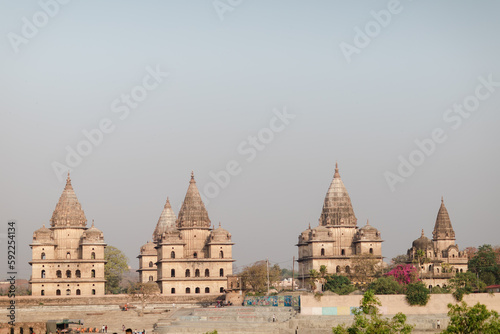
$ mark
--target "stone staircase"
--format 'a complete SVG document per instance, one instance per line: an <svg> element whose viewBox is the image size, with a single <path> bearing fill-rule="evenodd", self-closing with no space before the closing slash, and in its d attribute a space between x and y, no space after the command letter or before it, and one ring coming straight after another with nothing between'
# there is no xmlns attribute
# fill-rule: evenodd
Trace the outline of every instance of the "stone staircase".
<svg viewBox="0 0 500 334"><path fill-rule="evenodd" d="M167 318L159 320L158 327L155 332L162 334L173 333L204 333L215 330L220 334L230 333L234 334L239 333L280 333L283 329L288 328L288 321L296 316L296 312L293 308L273 307L241 307L208 308L203 308L179 310ZM276 318L276 322L273 322L273 314Z"/></svg>

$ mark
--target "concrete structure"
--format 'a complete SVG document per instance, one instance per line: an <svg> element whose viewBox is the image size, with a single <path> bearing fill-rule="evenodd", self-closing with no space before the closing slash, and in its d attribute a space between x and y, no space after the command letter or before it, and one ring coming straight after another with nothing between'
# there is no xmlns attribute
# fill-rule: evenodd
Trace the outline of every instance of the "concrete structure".
<svg viewBox="0 0 500 334"><path fill-rule="evenodd" d="M30 282L33 296L80 295L104 295L105 289L104 267L105 263L104 254L105 244L102 232L95 227L93 222L90 228L86 227L86 218L72 186L70 177L68 172L66 185L53 213L50 228L42 227L34 232L31 246L32 252L32 276Z"/></svg>
<svg viewBox="0 0 500 334"><path fill-rule="evenodd" d="M153 280L157 282L163 295L197 295L218 294L225 293L227 286L227 276L232 275L232 247L231 234L220 226L216 229L212 228L211 223L192 174L188 189L177 220L168 199L153 234L154 246L156 250L156 258L153 249L153 243L149 242L141 248L140 258L140 276L142 282Z"/></svg>
<svg viewBox="0 0 500 334"><path fill-rule="evenodd" d="M356 259L363 257L367 259L373 259L377 265L382 265L381 236L379 231L368 223L358 230L357 222L349 195L340 177L338 165L336 165L334 177L326 194L322 211L319 221L319 226L313 229L309 228L300 234L298 244L299 281L302 288L306 288L310 276L309 271L313 269L318 271L322 265L326 266L329 274L334 273L354 277L355 270L354 266Z"/></svg>
<svg viewBox="0 0 500 334"><path fill-rule="evenodd" d="M430 289L434 286L445 286L450 278L454 276L457 272L466 272L468 269L468 257L466 251L460 251L455 241L455 235L448 212L444 204L443 198L437 216L433 232L433 240L426 238L423 230L420 238L413 241L412 246L408 251L409 263L416 263L420 277Z"/></svg>

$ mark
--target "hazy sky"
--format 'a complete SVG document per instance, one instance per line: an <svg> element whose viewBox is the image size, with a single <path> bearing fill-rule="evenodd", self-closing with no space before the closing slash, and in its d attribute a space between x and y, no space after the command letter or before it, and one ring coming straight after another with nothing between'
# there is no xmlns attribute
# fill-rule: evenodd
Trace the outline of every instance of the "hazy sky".
<svg viewBox="0 0 500 334"><path fill-rule="evenodd" d="M0 2L0 74L0 155L2 160L0 178L0 246L4 255L8 219L17 221L19 276L30 277L30 247L33 231L48 223L64 186L64 170L71 166L73 186L88 219L104 232L106 242L124 251L135 269L139 247L150 239L168 195L177 215L193 170L212 222L232 232L236 268L264 258L290 268L299 233L310 224L316 227L337 160L361 228L368 220L383 233L383 254L387 259L406 252L423 228L430 238L442 196L449 211L459 247L498 244L499 155L500 55L500 1L264 1L212 0L200 1L85 1L39 0ZM0 260L1 278L7 273L5 254ZM216 174L220 176L219 186L213 181Z"/></svg>

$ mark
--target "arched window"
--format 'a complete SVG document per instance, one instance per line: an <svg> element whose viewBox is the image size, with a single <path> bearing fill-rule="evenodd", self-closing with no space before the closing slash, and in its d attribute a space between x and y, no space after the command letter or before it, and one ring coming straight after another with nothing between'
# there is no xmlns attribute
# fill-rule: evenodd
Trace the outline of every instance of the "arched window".
<svg viewBox="0 0 500 334"><path fill-rule="evenodd" d="M80 270L76 270L75 273L75 277L77 278L81 278L81 271Z"/></svg>
<svg viewBox="0 0 500 334"><path fill-rule="evenodd" d="M323 247L321 250L321 256L325 256L325 250Z"/></svg>
<svg viewBox="0 0 500 334"><path fill-rule="evenodd" d="M175 269L171 269L171 277L175 277Z"/></svg>
<svg viewBox="0 0 500 334"><path fill-rule="evenodd" d="M66 259L71 259L71 255L70 252L67 252L66 257Z"/></svg>
<svg viewBox="0 0 500 334"><path fill-rule="evenodd" d="M190 289L188 286L185 290L186 294L189 294L190 293Z"/></svg>
<svg viewBox="0 0 500 334"><path fill-rule="evenodd" d="M96 273L94 269L92 269L91 272L91 277L93 278L97 277L96 276L95 277Z"/></svg>
<svg viewBox="0 0 500 334"><path fill-rule="evenodd" d="M66 272L66 278L71 278L71 272L72 271L68 270Z"/></svg>
<svg viewBox="0 0 500 334"><path fill-rule="evenodd" d="M348 273L350 273L350 267L348 266L345 267L345 272Z"/></svg>
<svg viewBox="0 0 500 334"><path fill-rule="evenodd" d="M196 260L197 256L197 252L194 252L193 256Z"/></svg>
<svg viewBox="0 0 500 334"><path fill-rule="evenodd" d="M175 259L175 252L173 251L171 251L171 255L170 255L172 259Z"/></svg>
<svg viewBox="0 0 500 334"><path fill-rule="evenodd" d="M460 273L463 273L463 269L460 269Z"/></svg>
<svg viewBox="0 0 500 334"><path fill-rule="evenodd" d="M205 288L205 293L210 293L210 288L208 287Z"/></svg>
<svg viewBox="0 0 500 334"><path fill-rule="evenodd" d="M171 294L175 294L175 288L171 288Z"/></svg>
<svg viewBox="0 0 500 334"><path fill-rule="evenodd" d="M44 296L45 295L45 291L43 290L41 290L41 295Z"/></svg>
<svg viewBox="0 0 500 334"><path fill-rule="evenodd" d="M71 295L71 290L69 289L66 290L66 295Z"/></svg>
<svg viewBox="0 0 500 334"><path fill-rule="evenodd" d="M45 278L45 270L42 270L41 273L41 278Z"/></svg>
<svg viewBox="0 0 500 334"><path fill-rule="evenodd" d="M59 270L57 270L56 273L56 277L58 278L62 278L62 272Z"/></svg>
<svg viewBox="0 0 500 334"><path fill-rule="evenodd" d="M190 277L190 270L188 269L186 269L185 273L185 277Z"/></svg>
<svg viewBox="0 0 500 334"><path fill-rule="evenodd" d="M369 251L370 254L373 254L373 248L370 248Z"/></svg>
<svg viewBox="0 0 500 334"><path fill-rule="evenodd" d="M197 269L195 271L195 277L200 277L200 271L201 270Z"/></svg>
<svg viewBox="0 0 500 334"><path fill-rule="evenodd" d="M92 252L91 255L91 259L95 259L96 257L95 252Z"/></svg>
<svg viewBox="0 0 500 334"><path fill-rule="evenodd" d="M345 255L345 249L342 249L341 251L341 255Z"/></svg>
<svg viewBox="0 0 500 334"><path fill-rule="evenodd" d="M46 255L43 251L41 254L41 258L42 260L46 259Z"/></svg>
<svg viewBox="0 0 500 334"><path fill-rule="evenodd" d="M151 260L149 263L149 268L152 268L154 264L153 263Z"/></svg>
<svg viewBox="0 0 500 334"><path fill-rule="evenodd" d="M224 255L222 249L219 254L219 258L222 258L220 259L224 258Z"/></svg>
<svg viewBox="0 0 500 334"><path fill-rule="evenodd" d="M438 274L440 269L438 268L436 268L436 269L436 270Z"/></svg>
<svg viewBox="0 0 500 334"><path fill-rule="evenodd" d="M76 291L76 295L81 295L81 293L80 289L77 289Z"/></svg>
<svg viewBox="0 0 500 334"><path fill-rule="evenodd" d="M233 288L233 282L231 282L230 287L232 290Z"/></svg>
<svg viewBox="0 0 500 334"><path fill-rule="evenodd" d="M198 294L200 293L200 288L198 287L195 288L195 293Z"/></svg>
<svg viewBox="0 0 500 334"><path fill-rule="evenodd" d="M220 293L224 293L224 288L222 287L220 287Z"/></svg>
<svg viewBox="0 0 500 334"><path fill-rule="evenodd" d="M92 289L91 292L92 295L95 295L96 294L96 290L94 289Z"/></svg>
<svg viewBox="0 0 500 334"><path fill-rule="evenodd" d="M340 273L341 270L339 265L338 267L337 265L336 269L336 273Z"/></svg>
<svg viewBox="0 0 500 334"><path fill-rule="evenodd" d="M222 268L220 268L219 275L220 277L224 277L224 269Z"/></svg>
<svg viewBox="0 0 500 334"><path fill-rule="evenodd" d="M61 292L58 288L56 291L56 295L61 295Z"/></svg>
<svg viewBox="0 0 500 334"><path fill-rule="evenodd" d="M209 277L210 276L209 273L209 269L205 269L205 277Z"/></svg>
<svg viewBox="0 0 500 334"><path fill-rule="evenodd" d="M154 278L152 278L154 277L150 275L148 279L150 283L151 282L152 282Z"/></svg>
<svg viewBox="0 0 500 334"><path fill-rule="evenodd" d="M429 265L428 270L431 271L432 271L432 265Z"/></svg>

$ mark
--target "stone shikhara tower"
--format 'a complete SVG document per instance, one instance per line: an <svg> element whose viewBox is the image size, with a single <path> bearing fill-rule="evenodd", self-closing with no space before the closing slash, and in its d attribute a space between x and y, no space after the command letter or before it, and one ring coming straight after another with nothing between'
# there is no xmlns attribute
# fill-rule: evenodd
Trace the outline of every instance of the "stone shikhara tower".
<svg viewBox="0 0 500 334"><path fill-rule="evenodd" d="M74 191L68 174L66 185L53 213L49 229L44 226L33 233L32 252L32 259L30 263L32 267L31 287L33 296L80 295L105 295L105 282L104 269L105 263L104 254L105 244L102 232L95 227L93 222L91 227L87 228L86 224L87 220Z"/></svg>
<svg viewBox="0 0 500 334"><path fill-rule="evenodd" d="M308 285L309 271L313 269L319 271L321 266L325 265L329 274L337 274L349 276L354 275L353 261L356 257L367 256L382 265L382 254L381 249L382 239L379 231L368 223L358 230L357 222L349 195L340 177L338 165L336 165L334 177L326 194L322 211L319 221L319 226L315 228L310 227L299 235L298 245L299 278L301 286L304 288Z"/></svg>
<svg viewBox="0 0 500 334"><path fill-rule="evenodd" d="M139 271L141 282L156 281L163 295L212 294L219 294L224 292L227 286L227 276L232 274L232 247L231 234L220 226L216 229L212 228L208 213L202 200L192 173L188 189L177 219L168 199L153 234L154 245L151 241L141 248ZM155 257L152 250L153 244L157 252ZM156 269L156 275L152 272Z"/></svg>

